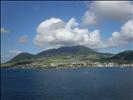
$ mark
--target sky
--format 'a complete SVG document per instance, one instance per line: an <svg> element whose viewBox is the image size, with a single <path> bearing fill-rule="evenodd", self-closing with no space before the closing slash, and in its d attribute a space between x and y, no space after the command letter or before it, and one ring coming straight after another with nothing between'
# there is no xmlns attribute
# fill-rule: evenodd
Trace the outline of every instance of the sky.
<svg viewBox="0 0 133 100"><path fill-rule="evenodd" d="M22 52L27 52L32 54L36 54L40 52L48 49L57 48L64 46L68 46L81 45L91 48L98 51L103 52L117 53L126 50L133 50L133 1L91 1L93 2L87 1L1 1L1 62L5 62L9 60L18 54Z"/></svg>

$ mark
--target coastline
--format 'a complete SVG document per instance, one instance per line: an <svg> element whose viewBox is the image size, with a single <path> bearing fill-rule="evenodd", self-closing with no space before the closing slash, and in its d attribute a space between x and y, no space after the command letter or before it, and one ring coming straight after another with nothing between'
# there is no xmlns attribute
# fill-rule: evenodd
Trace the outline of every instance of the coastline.
<svg viewBox="0 0 133 100"><path fill-rule="evenodd" d="M133 66L95 66L97 65L93 66L95 65L91 66L59 66L61 67L57 66L52 67L54 66L45 66L47 67L39 66L34 67L36 66L32 67L34 66L28 66L20 65L22 66L18 65L20 66L10 66L0 67L1 69L5 68L6 69L11 69L9 68L14 69L70 69L68 68L72 69L83 68L122 68L120 69L125 68L133 68Z"/></svg>

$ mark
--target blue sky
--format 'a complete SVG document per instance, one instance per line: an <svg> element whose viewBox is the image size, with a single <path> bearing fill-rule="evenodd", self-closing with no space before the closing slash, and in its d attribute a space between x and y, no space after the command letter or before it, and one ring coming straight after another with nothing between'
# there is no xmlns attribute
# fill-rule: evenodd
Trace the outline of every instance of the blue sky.
<svg viewBox="0 0 133 100"><path fill-rule="evenodd" d="M133 49L132 46L132 36L130 36L131 39L128 37L119 43L115 44L109 41L113 41L118 41L118 39L122 39L123 36L127 36L129 34L125 34L121 28L125 26L124 25L128 27L130 24L132 25L132 18L125 14L130 14L130 9L128 13L122 12L121 15L124 14L125 17L120 20L116 19L117 15L112 16L113 14L117 14L110 11L113 9L109 8L108 9L112 14L111 13L110 18L106 18L106 14L110 15L104 10L105 11L95 10L96 8L97 10L97 5L98 3L93 2L75 1L64 1L60 2L54 1L49 2L43 1L2 1L1 4L1 53L2 57L1 58L2 62L9 60L17 54L21 52L28 52L34 54L49 48L54 48L62 46L67 46L67 44L72 45L83 45L104 52L109 52L116 53L120 51L131 49ZM79 33L79 31L75 31L74 27L79 29L82 30L87 29L89 32L85 34L91 34L89 35L93 37L86 40L87 41L83 40L83 44L79 44L81 43L83 38L79 40L72 41L70 37L66 39L68 31L69 33L70 31L70 35L76 37L74 38L79 38L76 36L78 36L82 37L82 33ZM60 38L52 38L52 40L51 41L47 40L42 40L42 37L48 38L54 36L52 35L57 34L58 37L60 33L57 33L58 31L62 31L67 33L65 33L63 38L62 34ZM51 26L53 27L55 23L58 25L56 22L62 23L64 25L55 30L51 29ZM112 36L112 33L116 31L120 33L118 33L119 37L117 38ZM67 23L72 24L70 30L66 29ZM127 2L127 6L132 6L132 2ZM129 35L132 35L133 30L129 27L129 31L131 29ZM97 46L98 41L94 41L96 40L94 39L99 39L99 40L100 44ZM46 28L45 24L50 24L51 25ZM49 29L48 33L44 34L46 33L45 29ZM94 13L93 17L90 13L91 12L95 12ZM94 7L91 7L92 4L95 4ZM97 23L93 24L94 21L97 21ZM41 28L45 28L43 32ZM108 42L108 44L104 45L103 44L105 43ZM100 5L104 6L104 2L103 4L99 4ZM91 16L92 20L90 21L89 17L90 18ZM44 23L44 25L41 26L41 23ZM125 8L126 10L128 12L128 8ZM97 34L96 38L93 36ZM122 42L124 44L126 45L121 45ZM79 23L76 26L75 23ZM96 33L95 30L99 30ZM57 44L54 44L56 40ZM57 32L54 33L53 31L57 31ZM124 24L129 23L129 25ZM53 34L50 33L51 32L53 32ZM100 36L100 40L99 38L99 34ZM109 38L113 39L109 40ZM103 12L105 13L100 13ZM129 40L131 41L126 41Z"/></svg>

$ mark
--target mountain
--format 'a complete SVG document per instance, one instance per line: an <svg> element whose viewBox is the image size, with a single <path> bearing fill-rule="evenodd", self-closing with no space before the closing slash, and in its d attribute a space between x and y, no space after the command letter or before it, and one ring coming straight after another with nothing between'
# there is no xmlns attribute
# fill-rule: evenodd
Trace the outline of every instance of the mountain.
<svg viewBox="0 0 133 100"><path fill-rule="evenodd" d="M95 54L99 54L97 52L89 48L82 46L73 46L69 47L61 47L57 49L52 49L41 52L36 55L36 56L41 57L45 56L46 57L55 56L59 55L57 56L62 55L82 55Z"/></svg>
<svg viewBox="0 0 133 100"><path fill-rule="evenodd" d="M82 46L71 46L69 47L62 47L55 49L51 49L44 51L41 52L35 55L34 55L27 53L21 53L13 58L14 59L12 59L8 62L16 62L25 61L29 60L27 61L34 59L38 60L41 59L42 61L42 58L45 58L46 61L47 58L54 57L56 60L57 56L59 58L66 57L70 56L69 57L78 59L82 60L83 59L97 59L105 57L109 57L113 55L114 54L106 53L100 53L96 51L95 51L92 49Z"/></svg>
<svg viewBox="0 0 133 100"><path fill-rule="evenodd" d="M34 56L33 54L25 53L21 53L19 54L10 60L9 62L17 62L22 61L29 60L35 57Z"/></svg>
<svg viewBox="0 0 133 100"><path fill-rule="evenodd" d="M16 56L4 65L5 66L15 66L19 65L30 66L30 64L33 64L35 66L39 66L48 65L48 66L53 63L54 64L59 64L63 63L70 64L80 62L97 62L106 63L110 62L123 63L128 63L133 61L133 51L131 50L126 51L122 52L119 53L115 55L110 53L104 53L98 52L92 49L82 46L73 46L69 47L62 47L55 49L51 49L44 51L41 52L35 55L27 53L21 53Z"/></svg>
<svg viewBox="0 0 133 100"><path fill-rule="evenodd" d="M117 54L109 58L109 59L114 60L122 60L133 61L133 50L126 50L128 51L124 51Z"/></svg>
<svg viewBox="0 0 133 100"><path fill-rule="evenodd" d="M92 56L93 55L99 58L100 56L100 58L103 57L110 57L114 54L108 53L100 53L92 49L82 46L72 46L70 47L61 47L57 49L52 49L41 52L36 55L38 57L45 57L60 56L69 56L67 55L72 56L80 56L78 55L82 56L80 55L85 56Z"/></svg>

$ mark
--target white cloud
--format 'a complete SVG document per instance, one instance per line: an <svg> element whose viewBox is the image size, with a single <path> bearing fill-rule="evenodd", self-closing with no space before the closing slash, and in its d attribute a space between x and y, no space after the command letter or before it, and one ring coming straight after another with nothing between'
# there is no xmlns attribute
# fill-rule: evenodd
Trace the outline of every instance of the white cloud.
<svg viewBox="0 0 133 100"><path fill-rule="evenodd" d="M1 30L1 34L3 33L7 33L10 32L6 29L2 27Z"/></svg>
<svg viewBox="0 0 133 100"><path fill-rule="evenodd" d="M132 18L133 12L133 3L132 5L131 1L96 1L92 2L90 5L89 3L89 7L88 9L85 13L83 17L83 23L86 24L97 24L95 23L99 20L103 20L108 19L113 20L126 21Z"/></svg>
<svg viewBox="0 0 133 100"><path fill-rule="evenodd" d="M86 11L83 17L83 22L86 26L88 24L95 25L96 23L96 16L94 12L87 10L89 11Z"/></svg>
<svg viewBox="0 0 133 100"><path fill-rule="evenodd" d="M38 26L37 31L38 32L36 36L35 37L33 42L38 46L46 49L52 48L56 48L62 46L80 45L82 45L93 48L99 48L100 44L102 44L101 41L100 37L100 33L99 30L96 30L92 32L88 32L90 31L87 29L80 28L78 27L79 23L75 21L77 20L73 18L72 18L67 22L66 23L62 20L58 18L52 18L50 19L49 19L45 21L44 21Z"/></svg>
<svg viewBox="0 0 133 100"><path fill-rule="evenodd" d="M129 43L129 42L133 42L133 20L129 20L129 21L125 23L122 27L120 32L113 32L112 35L108 40L106 46L108 47L112 47L123 46Z"/></svg>
<svg viewBox="0 0 133 100"><path fill-rule="evenodd" d="M95 30L91 32L86 28L79 28L79 23L75 21L77 20L73 18L72 18L67 22L66 23L62 20L58 18L52 18L45 21L44 21L38 26L37 31L38 32L33 41L36 45L45 49L53 48L57 48L61 46L67 46L78 45L82 45L87 47L96 49L101 48L107 48L112 47L110 48L116 47L123 46L131 42L133 42L133 20L130 20L125 23L121 28L121 31L119 32L116 31L112 33L112 36L110 37L105 41L101 40L100 36L100 32L99 30Z"/></svg>
<svg viewBox="0 0 133 100"><path fill-rule="evenodd" d="M102 48L106 48L111 47L111 48L115 47L119 47L124 46L130 43L133 43L133 18L132 20L133 16L133 2L129 1L94 1L90 3L89 4L88 9L85 13L82 19L84 24L87 25L94 25L98 23L99 21L103 21L110 20L126 22L121 28L121 31L119 32L116 31L112 33L112 36L110 37L105 41L101 41L100 46Z"/></svg>
<svg viewBox="0 0 133 100"><path fill-rule="evenodd" d="M79 25L79 23L75 21L77 20L75 18L71 18L69 21L69 22L66 23L66 27L68 30L72 30L70 29L73 28Z"/></svg>
<svg viewBox="0 0 133 100"><path fill-rule="evenodd" d="M18 42L24 44L28 42L28 37L29 36L25 35L20 37Z"/></svg>

